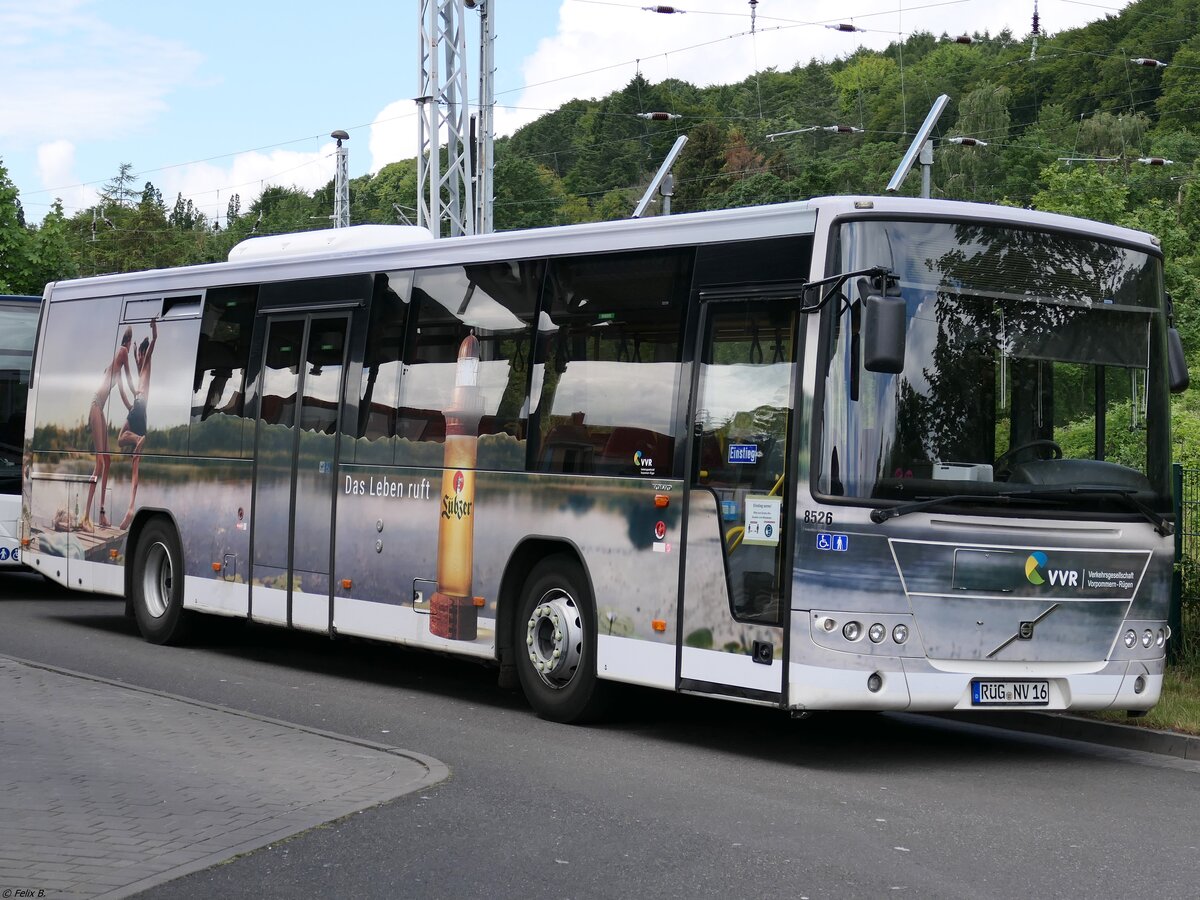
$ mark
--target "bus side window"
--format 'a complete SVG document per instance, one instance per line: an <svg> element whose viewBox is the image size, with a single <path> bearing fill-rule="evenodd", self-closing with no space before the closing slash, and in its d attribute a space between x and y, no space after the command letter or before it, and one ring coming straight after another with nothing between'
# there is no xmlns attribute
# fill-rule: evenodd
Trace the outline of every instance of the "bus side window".
<svg viewBox="0 0 1200 900"><path fill-rule="evenodd" d="M190 449L192 455L240 456L249 451L243 447L245 380L257 301L257 286L240 286L210 290L204 300L194 379L191 414Z"/></svg>
<svg viewBox="0 0 1200 900"><path fill-rule="evenodd" d="M115 418L118 426L125 412L115 382L108 372L122 368L118 361L124 347L124 357L128 358L128 346L123 344L124 327L119 325L122 301L118 296L52 304L47 311L44 337L38 365L43 371L55 372L55 378L44 379L35 409L34 450L71 450L89 453L94 451L96 428ZM98 405L101 416L92 416L92 405Z"/></svg>
<svg viewBox="0 0 1200 900"><path fill-rule="evenodd" d="M413 289L408 342L396 410L397 464L441 467L448 418L455 420L455 426L478 436L476 467L484 469L518 470L524 467L527 414L525 400L528 390L534 317L544 266L539 260L447 267L416 272Z"/></svg>
<svg viewBox="0 0 1200 900"><path fill-rule="evenodd" d="M554 260L547 281L547 297L540 325L533 402L536 412L538 445L531 454L531 469L547 472L669 477L674 474L675 428L681 360L681 336L694 255L692 249L671 249Z"/></svg>
<svg viewBox="0 0 1200 900"><path fill-rule="evenodd" d="M397 412L406 323L409 317L413 274L410 270L376 274L375 278L361 379L357 421L345 422L341 456L343 462L390 465L394 463L396 437L398 433Z"/></svg>

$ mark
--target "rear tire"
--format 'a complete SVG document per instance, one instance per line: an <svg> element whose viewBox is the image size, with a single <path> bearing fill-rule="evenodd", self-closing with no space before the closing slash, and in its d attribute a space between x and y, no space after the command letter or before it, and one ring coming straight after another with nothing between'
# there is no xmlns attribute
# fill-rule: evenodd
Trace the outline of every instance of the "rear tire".
<svg viewBox="0 0 1200 900"><path fill-rule="evenodd" d="M137 624L142 635L147 641L158 644L176 644L185 641L193 628L195 615L183 609L184 564L179 539L172 525L164 518L156 518L147 523L137 541L132 582L132 603Z"/></svg>
<svg viewBox="0 0 1200 900"><path fill-rule="evenodd" d="M596 619L587 579L578 562L569 556L557 555L544 559L534 567L525 583L515 618L513 634L517 671L524 694L539 717L556 722L580 723L601 717L608 704L611 686L598 680L596 666Z"/></svg>

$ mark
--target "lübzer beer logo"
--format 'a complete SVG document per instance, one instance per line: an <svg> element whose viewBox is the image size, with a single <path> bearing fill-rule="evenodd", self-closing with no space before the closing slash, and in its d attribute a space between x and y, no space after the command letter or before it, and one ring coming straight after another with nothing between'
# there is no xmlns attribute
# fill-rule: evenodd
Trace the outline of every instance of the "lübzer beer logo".
<svg viewBox="0 0 1200 900"><path fill-rule="evenodd" d="M460 520L471 516L473 504L471 501L464 501L461 497L465 483L465 479L462 471L457 471L454 477L453 484L455 496L444 495L441 516L446 519L453 518Z"/></svg>

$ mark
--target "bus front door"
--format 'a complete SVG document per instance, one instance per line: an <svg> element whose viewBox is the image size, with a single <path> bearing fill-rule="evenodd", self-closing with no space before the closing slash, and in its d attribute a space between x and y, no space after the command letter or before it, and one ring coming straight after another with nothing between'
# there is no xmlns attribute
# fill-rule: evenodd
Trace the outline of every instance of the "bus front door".
<svg viewBox="0 0 1200 900"><path fill-rule="evenodd" d="M730 299L703 299L693 389L691 453L680 632L680 689L774 702L781 701L785 687L784 639L790 601L794 449L792 445L799 305L795 299L762 300Z"/></svg>
<svg viewBox="0 0 1200 900"><path fill-rule="evenodd" d="M348 314L315 314L269 317L266 325L259 410L256 427L255 478L252 517L252 552L251 619L318 631L330 629L331 596L330 568L337 439L346 354Z"/></svg>

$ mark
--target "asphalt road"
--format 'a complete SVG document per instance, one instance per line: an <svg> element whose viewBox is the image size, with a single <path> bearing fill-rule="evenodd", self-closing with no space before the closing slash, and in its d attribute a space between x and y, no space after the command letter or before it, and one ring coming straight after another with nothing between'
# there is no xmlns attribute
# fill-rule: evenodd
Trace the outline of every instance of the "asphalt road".
<svg viewBox="0 0 1200 900"><path fill-rule="evenodd" d="M120 600L66 593L33 575L0 575L0 653L427 754L450 766L448 781L151 890L145 897L257 896L612 898L617 897L956 898L1195 897L1200 891L1200 763L998 730L956 721L901 715L826 715L795 722L777 711L630 689L613 722L586 728L547 724L531 714L520 695L498 689L493 671L475 664L361 641L338 641L219 620L192 647L164 648L142 643Z"/></svg>

